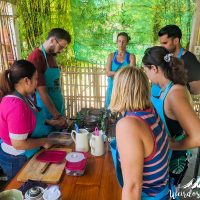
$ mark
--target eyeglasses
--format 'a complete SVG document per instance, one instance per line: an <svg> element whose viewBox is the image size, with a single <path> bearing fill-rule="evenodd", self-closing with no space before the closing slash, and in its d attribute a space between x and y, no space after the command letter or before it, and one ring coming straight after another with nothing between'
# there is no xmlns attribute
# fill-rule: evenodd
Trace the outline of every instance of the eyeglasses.
<svg viewBox="0 0 200 200"><path fill-rule="evenodd" d="M55 39L56 41L60 48L60 49L64 49L65 47L66 46L62 46L56 38Z"/></svg>

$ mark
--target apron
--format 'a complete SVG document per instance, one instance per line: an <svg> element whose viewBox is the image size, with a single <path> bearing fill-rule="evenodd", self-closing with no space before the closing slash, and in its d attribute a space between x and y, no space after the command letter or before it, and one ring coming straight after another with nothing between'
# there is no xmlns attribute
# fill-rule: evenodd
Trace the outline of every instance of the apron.
<svg viewBox="0 0 200 200"><path fill-rule="evenodd" d="M112 62L111 71L115 72L122 68L123 67L128 66L130 62L130 53L126 52L125 56L124 57L124 61L121 63L117 61L117 58L118 52L117 50L114 54L114 56ZM108 85L106 93L105 107L107 108L109 107L112 93L113 83L113 77L108 77L107 81Z"/></svg>
<svg viewBox="0 0 200 200"><path fill-rule="evenodd" d="M113 161L116 173L117 179L121 187L123 187L123 178L121 169L121 165L119 160L118 157L119 157L118 154L117 148L116 139L113 139L110 143L110 147ZM150 196L143 192L142 192L141 196L141 200L168 200L169 198L169 185L167 184L165 188L159 193L155 196L154 197Z"/></svg>
<svg viewBox="0 0 200 200"><path fill-rule="evenodd" d="M41 111L39 111L39 108L37 112L36 109L32 108L36 106L35 105L31 106L34 103L27 102L23 96L19 93L16 91L13 93L18 97L22 99L29 107L33 112L36 118L36 126L34 130L31 135L31 138L39 138L41 134L42 130L40 128L40 124L45 123L45 120L42 115ZM24 154L25 154L25 155L28 159L34 155L34 154L40 150L40 147L37 147L37 148L26 150Z"/></svg>
<svg viewBox="0 0 200 200"><path fill-rule="evenodd" d="M182 180L178 177L183 177L188 166L188 158L187 160L188 155L191 156L191 152L189 151L172 151L172 153L170 161L170 178L173 179L177 179L175 180L177 181L173 180L175 182L179 182ZM167 95L169 91L173 85L172 81L170 81L167 86L164 92L163 93L162 97L160 97L162 90L160 89L159 91L158 87L156 87L155 87L153 93L152 91L151 101L153 105L160 117L165 126L165 128L167 132L169 137L171 136L165 120L164 113L164 102ZM184 139L185 135L181 135L179 136L175 136L175 140L178 141ZM157 94L155 94L155 91L157 90ZM176 200L178 198L177 196Z"/></svg>
<svg viewBox="0 0 200 200"><path fill-rule="evenodd" d="M160 99L159 97L161 96L162 90L159 86L160 85L152 84L151 93L151 101L160 117L165 126L165 128L168 134L168 136L171 136L168 129L165 119L164 114L164 102L167 95L170 89L173 85L172 81L171 80L165 89L165 90L162 97ZM184 50L184 48L181 48L178 54L178 59L180 59ZM181 140L185 137L184 136L180 136L176 138L177 141Z"/></svg>
<svg viewBox="0 0 200 200"><path fill-rule="evenodd" d="M172 81L170 81L165 89L165 90L161 98L159 98L162 92L162 89L158 86L154 84L155 85L154 90L154 92L152 92L151 99L151 101L154 107L159 115L161 119L164 124L166 130L168 134L169 137L170 135L165 119L164 114L164 102L167 95L169 91L173 85ZM155 96L155 91L157 92Z"/></svg>
<svg viewBox="0 0 200 200"><path fill-rule="evenodd" d="M47 68L44 75L45 79L46 86L47 92L54 104L56 108L61 115L65 115L64 100L63 96L62 95L62 90L60 84L60 70L58 67L54 68L50 67L49 66L46 53L43 44L42 46L42 52L46 61ZM47 109L43 103L39 93L40 92L36 91L36 96L37 106L41 108L41 112L43 116L44 119L52 119L53 117L49 111ZM43 137L41 136L46 136L52 131L56 129L52 126L46 125L43 123L41 124L40 122L40 127L38 124L38 128L40 128L43 130L41 134L37 136Z"/></svg>

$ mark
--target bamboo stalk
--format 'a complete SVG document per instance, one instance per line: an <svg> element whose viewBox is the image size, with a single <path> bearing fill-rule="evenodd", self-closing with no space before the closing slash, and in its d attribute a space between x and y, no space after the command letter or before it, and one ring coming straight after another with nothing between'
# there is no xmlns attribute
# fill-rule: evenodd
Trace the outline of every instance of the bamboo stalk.
<svg viewBox="0 0 200 200"><path fill-rule="evenodd" d="M4 26L3 27L4 22L2 18L0 18L2 26L2 40L4 45L2 45L3 49L2 47L3 51L2 50L4 65L5 63L4 69L8 68L8 61L7 50L5 38L3 30Z"/></svg>

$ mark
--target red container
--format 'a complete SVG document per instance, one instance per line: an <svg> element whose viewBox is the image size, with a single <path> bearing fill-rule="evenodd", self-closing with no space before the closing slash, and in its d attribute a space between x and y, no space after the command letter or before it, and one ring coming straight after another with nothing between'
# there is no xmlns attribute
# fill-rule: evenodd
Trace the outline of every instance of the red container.
<svg viewBox="0 0 200 200"><path fill-rule="evenodd" d="M66 174L72 176L80 176L84 174L87 163L87 156L86 158L85 154L78 152L73 152L69 153L66 159L67 161L65 166ZM78 161L73 160L73 155L77 155L80 156L80 159L77 159ZM70 155L72 155L72 160L70 159Z"/></svg>

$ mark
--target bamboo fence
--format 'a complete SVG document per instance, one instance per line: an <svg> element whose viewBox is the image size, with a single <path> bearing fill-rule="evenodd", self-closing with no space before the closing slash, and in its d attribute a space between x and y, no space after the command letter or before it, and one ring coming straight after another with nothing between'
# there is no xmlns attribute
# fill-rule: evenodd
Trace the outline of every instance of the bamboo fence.
<svg viewBox="0 0 200 200"><path fill-rule="evenodd" d="M15 58L16 60L16 51L14 47L14 38L13 29L11 28L14 16L10 15L9 12L8 3L7 5L6 1L0 1L0 70L3 70L7 69L13 62Z"/></svg>
<svg viewBox="0 0 200 200"><path fill-rule="evenodd" d="M77 112L81 110L81 108L103 108L105 100L105 93L107 85L107 79L105 73L105 63L98 62L91 64L80 63L79 61L73 63L73 64L62 69L62 86L65 103L66 113L68 117L72 117L76 115Z"/></svg>

